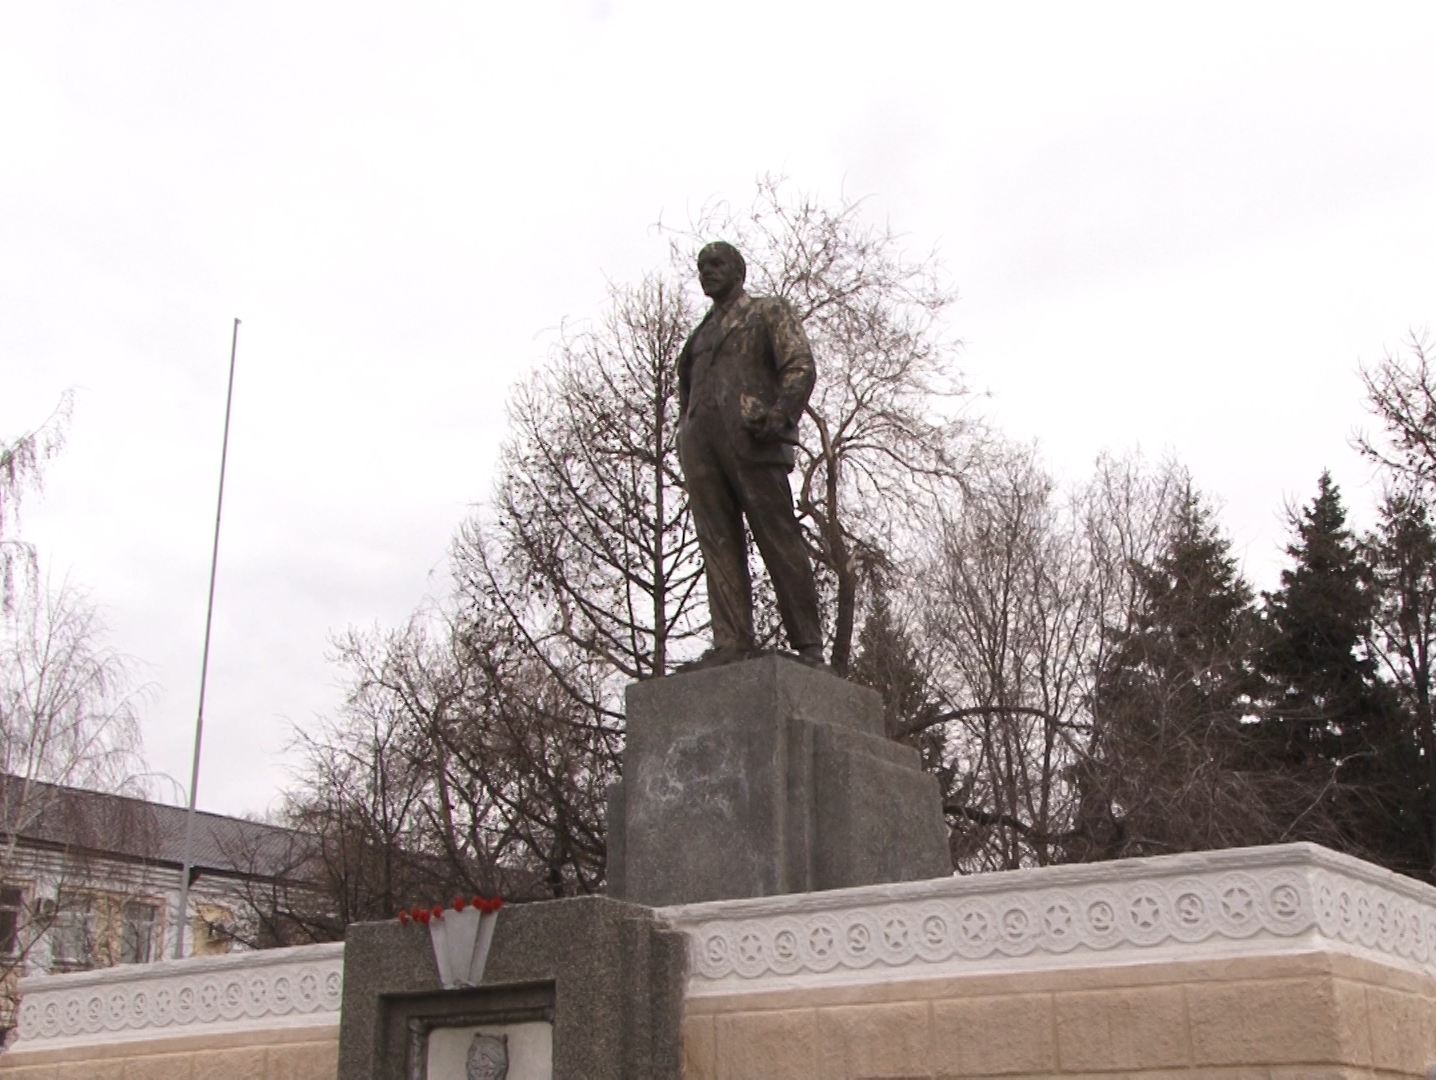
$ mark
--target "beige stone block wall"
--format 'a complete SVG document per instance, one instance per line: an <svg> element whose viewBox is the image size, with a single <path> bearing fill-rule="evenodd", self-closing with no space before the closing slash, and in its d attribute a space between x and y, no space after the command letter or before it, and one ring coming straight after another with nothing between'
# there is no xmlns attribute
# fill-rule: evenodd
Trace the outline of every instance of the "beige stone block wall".
<svg viewBox="0 0 1436 1080"><path fill-rule="evenodd" d="M689 999L686 1021L687 1080L947 1080L982 1077L1050 1077L1243 1080L1426 1077L1427 1062L1436 1062L1436 980L1344 954L1314 954L996 975Z"/></svg>
<svg viewBox="0 0 1436 1080"><path fill-rule="evenodd" d="M260 1031L226 1036L194 1036L63 1050L25 1052L18 1049L0 1055L0 1080L337 1080L338 1026L293 1030Z"/></svg>

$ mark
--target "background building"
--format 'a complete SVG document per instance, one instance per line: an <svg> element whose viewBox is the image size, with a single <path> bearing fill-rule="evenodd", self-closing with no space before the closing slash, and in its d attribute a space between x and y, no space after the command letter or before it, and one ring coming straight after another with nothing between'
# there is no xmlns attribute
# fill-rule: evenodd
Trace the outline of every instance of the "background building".
<svg viewBox="0 0 1436 1080"><path fill-rule="evenodd" d="M172 956L182 921L177 910L184 863L185 809L138 799L5 776L0 777L0 964L0 1028L13 1028L15 980L24 975L54 973L147 962ZM201 812L196 815L189 916L183 926L186 955L211 955L266 944L257 915L267 894L289 893L302 875L305 834L266 824Z"/></svg>

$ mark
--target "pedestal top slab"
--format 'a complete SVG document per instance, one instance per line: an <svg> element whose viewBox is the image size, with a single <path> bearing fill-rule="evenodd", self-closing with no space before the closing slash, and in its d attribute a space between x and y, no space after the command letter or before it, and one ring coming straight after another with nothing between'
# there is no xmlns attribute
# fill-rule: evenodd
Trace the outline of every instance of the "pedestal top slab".
<svg viewBox="0 0 1436 1080"><path fill-rule="evenodd" d="M844 680L829 669L812 667L789 657L775 654L737 663L630 684L626 690L627 717L630 728L652 721L660 722L676 715L698 724L723 722L739 712L851 726L872 735L883 736L883 708L881 696L875 691Z"/></svg>

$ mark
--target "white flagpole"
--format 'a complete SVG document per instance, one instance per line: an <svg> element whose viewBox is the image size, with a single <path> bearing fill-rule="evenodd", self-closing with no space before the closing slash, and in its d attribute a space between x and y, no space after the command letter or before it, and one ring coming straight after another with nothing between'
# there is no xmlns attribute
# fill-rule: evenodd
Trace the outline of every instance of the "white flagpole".
<svg viewBox="0 0 1436 1080"><path fill-rule="evenodd" d="M191 779L189 787L184 846L184 863L179 902L174 955L176 960L184 957L185 933L188 923L188 898L193 862L193 844L197 789L200 767L204 709L213 612L219 540L232 401L239 318L234 318L233 329L215 527L214 533L205 628Z"/></svg>

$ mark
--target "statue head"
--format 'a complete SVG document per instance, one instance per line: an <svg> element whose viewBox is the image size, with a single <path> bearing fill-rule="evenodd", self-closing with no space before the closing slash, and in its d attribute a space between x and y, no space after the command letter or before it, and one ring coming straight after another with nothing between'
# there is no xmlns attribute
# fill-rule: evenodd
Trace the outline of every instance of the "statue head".
<svg viewBox="0 0 1436 1080"><path fill-rule="evenodd" d="M716 241L703 246L697 258L697 267L701 288L706 295L719 302L727 299L741 289L746 277L746 264L740 252L733 245L723 241Z"/></svg>
<svg viewBox="0 0 1436 1080"><path fill-rule="evenodd" d="M507 1037L503 1037L475 1033L469 1049L466 1062L466 1080L506 1080L508 1072Z"/></svg>

